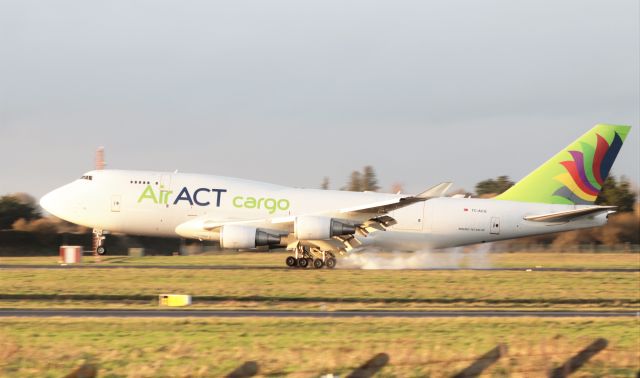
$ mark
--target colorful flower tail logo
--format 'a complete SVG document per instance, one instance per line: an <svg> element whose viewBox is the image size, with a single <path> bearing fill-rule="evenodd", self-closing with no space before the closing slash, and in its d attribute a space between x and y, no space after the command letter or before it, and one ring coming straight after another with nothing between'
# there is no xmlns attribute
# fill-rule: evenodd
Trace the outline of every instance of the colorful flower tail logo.
<svg viewBox="0 0 640 378"><path fill-rule="evenodd" d="M596 134L596 146L594 151L593 146L586 143L581 143L582 151L569 150L572 160L559 162L566 170L566 172L554 177L564 185L556 191L553 195L565 198L575 204L593 204L595 201L607 177L621 147L623 142L617 131L610 145L600 134Z"/></svg>

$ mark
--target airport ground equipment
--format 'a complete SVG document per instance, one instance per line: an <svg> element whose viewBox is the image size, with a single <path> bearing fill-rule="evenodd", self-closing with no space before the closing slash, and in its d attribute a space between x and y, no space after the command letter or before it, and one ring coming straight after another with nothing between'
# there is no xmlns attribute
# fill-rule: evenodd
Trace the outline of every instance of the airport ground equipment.
<svg viewBox="0 0 640 378"><path fill-rule="evenodd" d="M81 263L82 259L83 250L82 246L72 246L64 245L59 247L60 262L64 264L68 264Z"/></svg>

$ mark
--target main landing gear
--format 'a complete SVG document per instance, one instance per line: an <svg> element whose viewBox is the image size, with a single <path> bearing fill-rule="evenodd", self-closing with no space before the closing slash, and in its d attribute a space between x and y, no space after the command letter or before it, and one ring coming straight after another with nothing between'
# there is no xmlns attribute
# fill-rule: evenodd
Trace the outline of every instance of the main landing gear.
<svg viewBox="0 0 640 378"><path fill-rule="evenodd" d="M335 268L337 262L334 254L329 251L321 251L314 248L312 249L298 245L295 250L295 256L288 256L286 259L286 265L289 267L296 267L303 268L312 267L316 269L320 269L324 267L331 269Z"/></svg>

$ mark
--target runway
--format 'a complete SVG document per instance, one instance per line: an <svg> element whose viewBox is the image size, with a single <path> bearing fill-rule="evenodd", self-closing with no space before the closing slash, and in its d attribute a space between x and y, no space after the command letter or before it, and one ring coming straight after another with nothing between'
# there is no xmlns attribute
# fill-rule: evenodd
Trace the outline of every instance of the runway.
<svg viewBox="0 0 640 378"><path fill-rule="evenodd" d="M176 318L197 317L204 318L209 317L232 318L355 318L359 317L378 318L456 318L461 317L486 318L516 318L525 317L548 318L583 318L640 317L640 312L632 311L454 311L384 311L380 310L348 311L275 311L227 310L199 310L177 309L153 310L90 309L0 309L0 317L35 317L39 318L54 317L70 317L74 318L89 317L144 318Z"/></svg>
<svg viewBox="0 0 640 378"><path fill-rule="evenodd" d="M229 265L101 265L97 264L93 265L51 265L11 264L0 264L0 269L40 269L49 270L72 269L155 269L178 270L286 270L293 269L283 266L251 266ZM629 273L640 272L640 268L567 268L523 267L513 267L509 268L434 268L412 269L401 269L405 270L432 271L457 271L461 270L472 271L527 271L550 272L599 272L622 273ZM363 270L358 268L342 268L338 267L337 270Z"/></svg>

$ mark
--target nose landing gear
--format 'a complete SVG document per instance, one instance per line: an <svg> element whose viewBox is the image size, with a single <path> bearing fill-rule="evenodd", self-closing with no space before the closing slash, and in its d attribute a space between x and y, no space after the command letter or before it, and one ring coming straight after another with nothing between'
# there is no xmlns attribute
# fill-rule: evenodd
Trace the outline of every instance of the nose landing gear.
<svg viewBox="0 0 640 378"><path fill-rule="evenodd" d="M94 257L95 255L99 255L101 256L106 254L107 250L105 246L104 245L105 238L103 230L98 229L94 229L93 232L93 243Z"/></svg>

